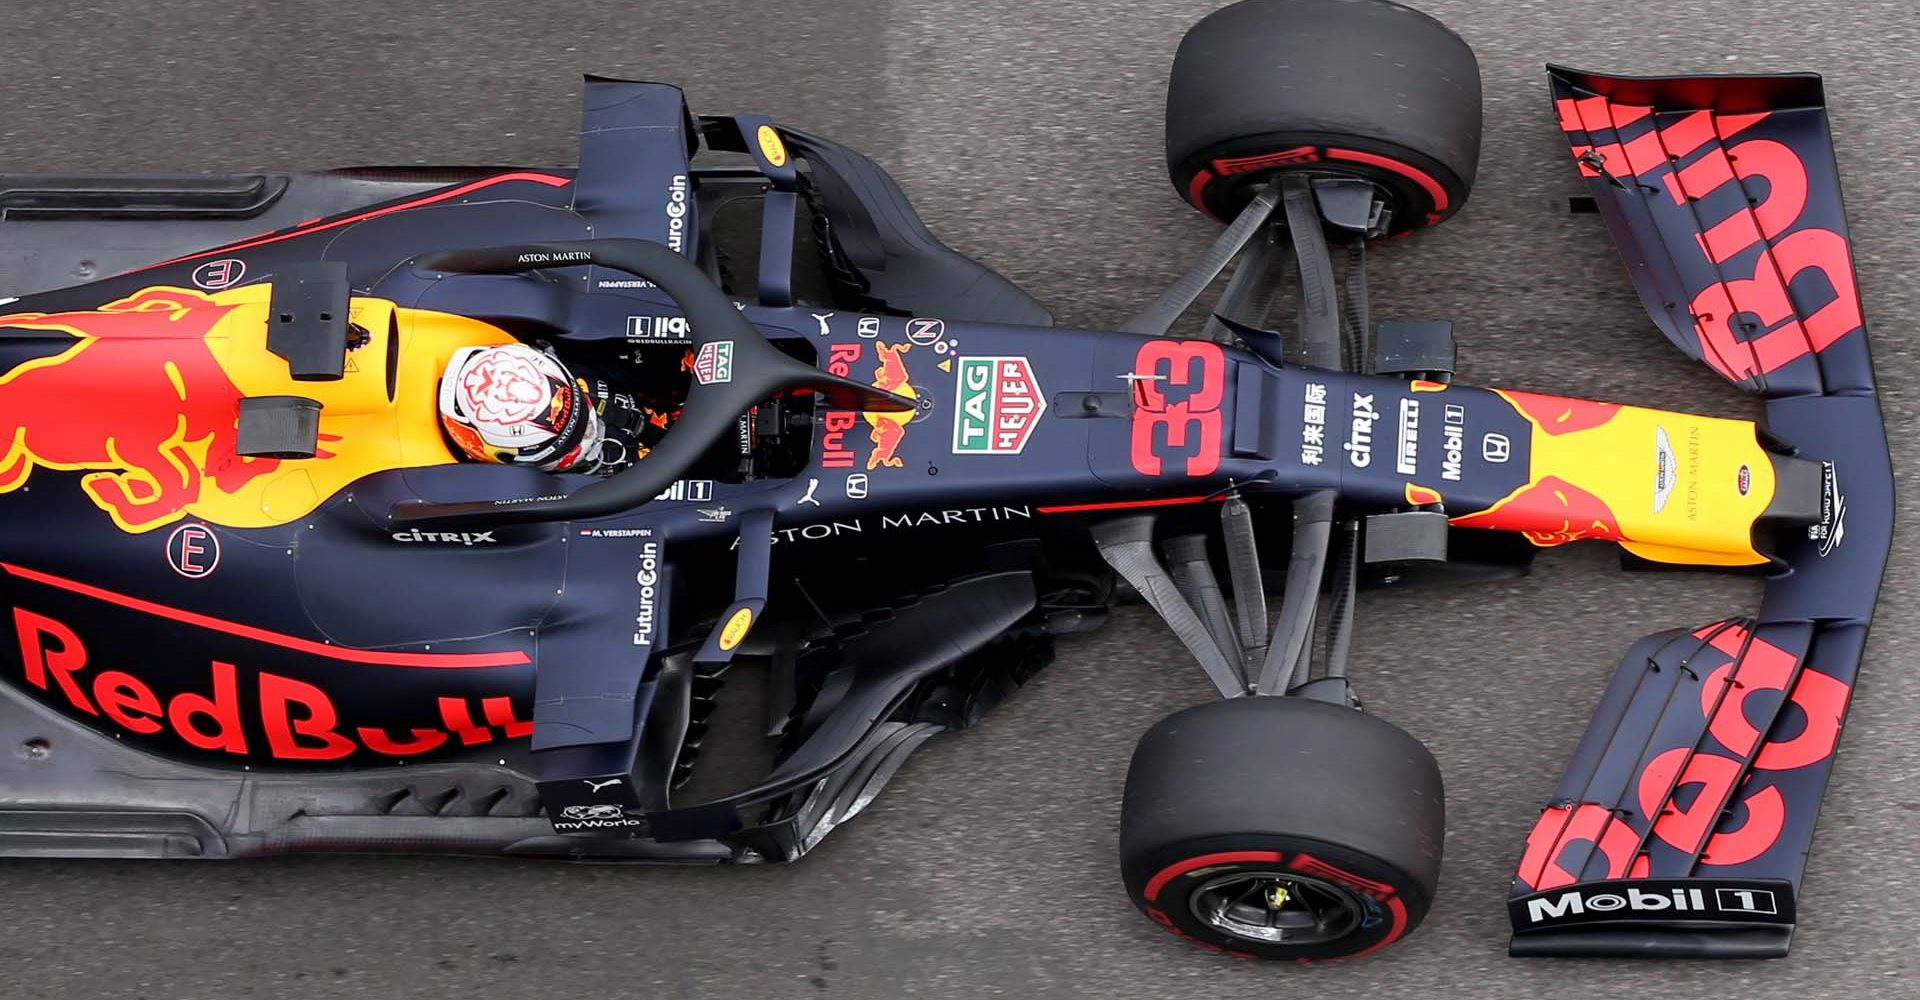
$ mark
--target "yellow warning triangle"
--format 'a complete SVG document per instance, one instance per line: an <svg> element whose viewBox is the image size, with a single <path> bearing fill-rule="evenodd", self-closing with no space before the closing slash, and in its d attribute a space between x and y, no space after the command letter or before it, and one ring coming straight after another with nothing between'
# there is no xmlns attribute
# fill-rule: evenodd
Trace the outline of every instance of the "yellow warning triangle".
<svg viewBox="0 0 1920 1000"><path fill-rule="evenodd" d="M951 372L952 359L946 359L939 362L937 367L944 372Z"/></svg>

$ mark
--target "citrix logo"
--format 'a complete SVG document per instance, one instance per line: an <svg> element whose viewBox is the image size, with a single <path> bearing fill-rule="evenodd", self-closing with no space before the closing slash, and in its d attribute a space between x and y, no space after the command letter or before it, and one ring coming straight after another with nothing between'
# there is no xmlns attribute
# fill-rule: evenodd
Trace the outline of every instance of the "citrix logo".
<svg viewBox="0 0 1920 1000"><path fill-rule="evenodd" d="M424 543L457 544L468 546L479 544L491 544L496 542L491 531L473 532L424 532L418 529L407 531L395 532L390 536L396 541L410 543Z"/></svg>
<svg viewBox="0 0 1920 1000"><path fill-rule="evenodd" d="M1349 439L1345 446L1349 461L1355 468L1366 468L1370 465L1372 430L1380 416L1374 406L1374 394L1352 393L1353 403Z"/></svg>

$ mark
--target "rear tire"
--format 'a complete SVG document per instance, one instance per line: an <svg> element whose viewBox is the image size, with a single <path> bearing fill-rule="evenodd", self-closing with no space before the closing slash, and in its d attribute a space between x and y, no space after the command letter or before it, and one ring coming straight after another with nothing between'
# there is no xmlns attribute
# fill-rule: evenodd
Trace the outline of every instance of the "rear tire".
<svg viewBox="0 0 1920 1000"><path fill-rule="evenodd" d="M1348 708L1291 697L1248 697L1200 705L1164 718L1142 737L1131 761L1122 808L1120 843L1122 875L1130 897L1150 919L1200 947L1242 956L1289 960L1334 959L1369 953L1399 939L1422 922L1437 889L1444 828L1443 792L1437 763L1423 745L1396 727Z"/></svg>
<svg viewBox="0 0 1920 1000"><path fill-rule="evenodd" d="M1435 224L1457 211L1470 195L1481 137L1481 88L1477 62L1465 41L1430 16L1386 0L1245 0L1211 14L1188 31L1177 52L1169 84L1166 118L1166 148L1172 182L1188 201L1215 218L1230 219L1276 172L1291 171L1370 180L1385 194L1392 212L1389 235Z"/></svg>

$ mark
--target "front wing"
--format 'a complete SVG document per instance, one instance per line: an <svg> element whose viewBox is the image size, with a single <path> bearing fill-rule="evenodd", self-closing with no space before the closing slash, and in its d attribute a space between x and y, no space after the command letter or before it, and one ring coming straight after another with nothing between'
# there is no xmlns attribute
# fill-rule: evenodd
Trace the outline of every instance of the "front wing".
<svg viewBox="0 0 1920 1000"><path fill-rule="evenodd" d="M1620 664L1551 801L1531 831L1509 901L1514 955L1764 957L1785 955L1797 917L1798 888L1880 584L1892 533L1893 485L1820 81L1818 76L1626 78L1555 68L1550 71L1555 107L1601 213L1655 322L1676 346L1764 401L1766 429L1779 449L1817 463L1822 477L1817 525L1781 534L1758 613L1654 634L1634 645Z"/></svg>

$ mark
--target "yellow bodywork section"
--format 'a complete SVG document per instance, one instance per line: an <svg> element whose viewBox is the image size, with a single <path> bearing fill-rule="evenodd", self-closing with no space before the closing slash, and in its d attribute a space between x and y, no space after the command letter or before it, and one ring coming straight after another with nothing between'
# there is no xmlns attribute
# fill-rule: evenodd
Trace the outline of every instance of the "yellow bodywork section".
<svg viewBox="0 0 1920 1000"><path fill-rule="evenodd" d="M0 315L0 329L56 332L74 338L55 353L21 361L0 376L0 493L23 488L36 468L80 472L82 491L124 532L145 532L188 517L235 528L274 526L301 518L349 484L376 471L455 462L442 437L437 414L437 383L454 350L466 346L512 342L510 335L485 323L444 313L398 308L378 298L351 298L348 319L368 337L346 355L344 378L332 381L297 381L265 344L272 287L262 284L213 292L157 285L86 311ZM259 396L301 396L321 402L317 455L307 459L255 458L237 454L239 400Z"/></svg>
<svg viewBox="0 0 1920 1000"><path fill-rule="evenodd" d="M376 471L456 462L440 431L437 408L437 384L452 354L461 347L512 342L510 335L486 323L446 313L398 308L390 300L355 297L349 304L349 322L369 333L368 343L348 353L343 378L333 381L297 381L290 378L285 360L265 349L269 288L261 284L255 301L232 311L209 338L209 347L243 396L296 395L320 401L319 449L314 459L281 460L279 466L231 494L208 491L195 506L205 519L237 528L281 524L303 516L350 483ZM390 355L396 367L392 399L388 398L387 369ZM397 331L397 350L388 346Z"/></svg>
<svg viewBox="0 0 1920 1000"><path fill-rule="evenodd" d="M1483 513L1490 515L1552 478L1597 497L1612 516L1615 540L1630 553L1656 562L1704 565L1756 565L1768 561L1753 545L1753 525L1775 497L1774 467L1751 422L1700 416L1629 406L1609 407L1613 415L1594 424L1595 404L1499 391L1531 424L1530 483Z"/></svg>

